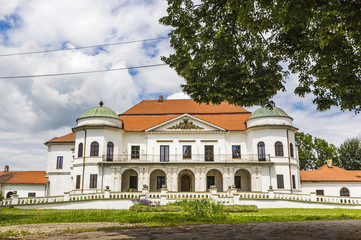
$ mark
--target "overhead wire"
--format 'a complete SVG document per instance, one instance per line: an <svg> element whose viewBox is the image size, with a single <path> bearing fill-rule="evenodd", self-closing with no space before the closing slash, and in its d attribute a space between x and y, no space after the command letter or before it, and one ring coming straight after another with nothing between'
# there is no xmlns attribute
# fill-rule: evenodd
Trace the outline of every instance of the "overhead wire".
<svg viewBox="0 0 361 240"><path fill-rule="evenodd" d="M57 52L74 50L83 49L94 48L99 47L103 47L119 45L135 43L142 42L155 41L159 40L168 39L169 37L168 35L167 37L163 37L147 39L137 40L121 42L115 43L103 44L86 46L74 47L63 49L46 50L40 51L25 52L15 53L10 53L0 54L0 57L14 56L21 55L37 54L44 53L48 53Z"/></svg>
<svg viewBox="0 0 361 240"><path fill-rule="evenodd" d="M0 76L0 79L8 79L27 78L31 78L50 77L59 76L74 75L87 74L103 72L119 71L128 70L138 69L143 68L147 68L163 66L168 65L164 63L162 64L157 64L147 65L128 67L120 68L106 69L100 70L84 71L78 72L58 73L45 74L29 75L7 76Z"/></svg>

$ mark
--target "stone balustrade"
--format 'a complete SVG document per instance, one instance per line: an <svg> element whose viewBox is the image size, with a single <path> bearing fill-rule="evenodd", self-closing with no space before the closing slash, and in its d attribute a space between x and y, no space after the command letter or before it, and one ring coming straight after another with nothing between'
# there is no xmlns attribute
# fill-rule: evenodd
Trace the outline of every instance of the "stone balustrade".
<svg viewBox="0 0 361 240"><path fill-rule="evenodd" d="M217 188L210 189L210 192L169 192L165 187L159 192L149 192L147 188L140 192L112 192L108 189L103 192L95 193L73 194L66 192L61 196L37 197L33 197L19 198L18 195L13 195L12 198L5 199L0 202L0 206L36 205L57 203L95 200L114 199L134 199L145 198L150 200L155 204L159 204L163 205L172 202L185 199L207 199L224 204L241 204L241 200L272 200L287 201L304 202L328 204L351 205L361 205L361 198L345 197L317 196L315 193L305 194L275 193L272 189L267 192L238 192L234 189L230 189L226 192L217 192Z"/></svg>

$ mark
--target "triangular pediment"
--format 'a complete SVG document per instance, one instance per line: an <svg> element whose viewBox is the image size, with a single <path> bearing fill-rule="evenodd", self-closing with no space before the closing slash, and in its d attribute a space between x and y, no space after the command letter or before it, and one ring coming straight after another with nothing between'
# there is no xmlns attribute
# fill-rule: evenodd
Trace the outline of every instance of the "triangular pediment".
<svg viewBox="0 0 361 240"><path fill-rule="evenodd" d="M188 114L184 114L182 115L162 123L146 130L144 131L148 132L153 131L155 132L160 131L164 132L165 131L224 131L226 130L222 128L206 121L200 119Z"/></svg>

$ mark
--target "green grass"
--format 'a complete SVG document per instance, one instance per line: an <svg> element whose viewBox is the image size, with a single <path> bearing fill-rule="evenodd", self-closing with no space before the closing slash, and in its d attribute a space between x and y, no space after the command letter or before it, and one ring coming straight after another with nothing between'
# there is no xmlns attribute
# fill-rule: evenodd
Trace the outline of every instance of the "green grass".
<svg viewBox="0 0 361 240"><path fill-rule="evenodd" d="M17 209L15 208L9 209L3 208L0 213L0 226L40 223L83 222L108 222L131 223L146 223L147 226L164 226L185 224L208 223L229 223L252 222L298 221L325 220L338 220L361 219L361 210L347 209L261 209L257 212L229 213L223 218L207 219L197 219L184 212L178 212L174 213L166 212L134 212L126 210L57 210L43 209L39 210L29 209Z"/></svg>

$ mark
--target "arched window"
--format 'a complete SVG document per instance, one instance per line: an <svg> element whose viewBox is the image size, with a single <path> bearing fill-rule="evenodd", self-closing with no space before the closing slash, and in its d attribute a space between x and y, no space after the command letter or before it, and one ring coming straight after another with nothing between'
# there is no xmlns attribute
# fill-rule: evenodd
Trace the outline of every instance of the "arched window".
<svg viewBox="0 0 361 240"><path fill-rule="evenodd" d="M293 157L294 157L294 152L293 145L294 144L290 143L290 156Z"/></svg>
<svg viewBox="0 0 361 240"><path fill-rule="evenodd" d="M13 192L11 191L6 194L6 198L11 198L11 197L13 194Z"/></svg>
<svg viewBox="0 0 361 240"><path fill-rule="evenodd" d="M108 142L107 145L107 161L113 161L113 148L114 150L113 144L112 142Z"/></svg>
<svg viewBox="0 0 361 240"><path fill-rule="evenodd" d="M344 188L341 188L340 192L340 196L348 196L349 198L350 195L349 190L347 188L343 187Z"/></svg>
<svg viewBox="0 0 361 240"><path fill-rule="evenodd" d="M265 145L264 142L260 142L257 144L258 150L258 157L259 161L265 161L266 159L265 149Z"/></svg>
<svg viewBox="0 0 361 240"><path fill-rule="evenodd" d="M284 156L283 148L283 144L279 141L278 140L275 144L275 156Z"/></svg>
<svg viewBox="0 0 361 240"><path fill-rule="evenodd" d="M83 143L79 143L78 148L78 157L82 157L83 155Z"/></svg>
<svg viewBox="0 0 361 240"><path fill-rule="evenodd" d="M90 156L99 156L99 146L98 142L95 141L91 143L90 150Z"/></svg>

